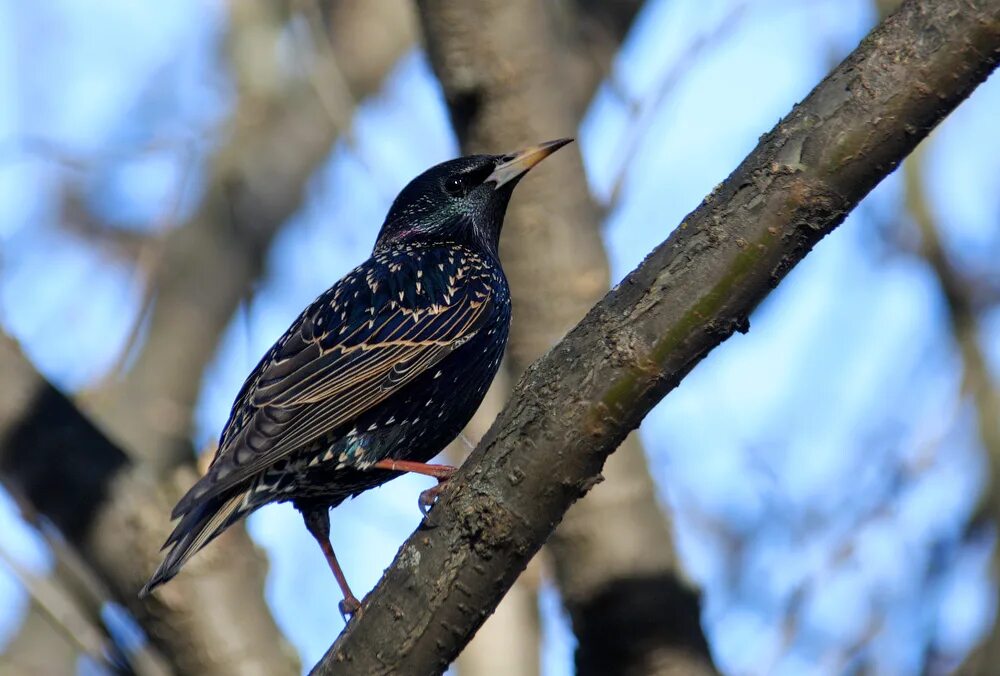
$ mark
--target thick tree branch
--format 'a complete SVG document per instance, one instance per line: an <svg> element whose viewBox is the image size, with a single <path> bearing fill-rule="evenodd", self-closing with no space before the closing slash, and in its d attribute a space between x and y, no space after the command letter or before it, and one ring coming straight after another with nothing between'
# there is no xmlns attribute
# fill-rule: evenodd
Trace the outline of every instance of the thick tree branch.
<svg viewBox="0 0 1000 676"><path fill-rule="evenodd" d="M542 664L541 655L542 631L538 595L543 569L542 556L536 556L473 638L465 647L455 664L459 676L490 676L497 673L514 674L521 676L540 676ZM484 436L509 397L512 384L507 368L502 366L480 406L460 437L445 450L451 464L457 466L463 463L475 444Z"/></svg>
<svg viewBox="0 0 1000 676"><path fill-rule="evenodd" d="M370 673L436 673L447 667L555 527L569 506L594 484L608 455L641 420L709 351L737 330L746 331L750 312L819 241L952 110L993 71L1000 57L1000 3L995 0L910 0L866 38L858 48L770 133L731 175L557 346L525 373L509 405L463 467L430 515L434 527L420 529L405 543L380 584L366 600L363 608L313 671L317 674Z"/></svg>

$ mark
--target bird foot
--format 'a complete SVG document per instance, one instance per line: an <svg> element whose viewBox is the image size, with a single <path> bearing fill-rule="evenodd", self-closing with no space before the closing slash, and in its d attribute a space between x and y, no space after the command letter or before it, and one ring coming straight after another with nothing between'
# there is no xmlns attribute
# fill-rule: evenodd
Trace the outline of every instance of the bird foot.
<svg viewBox="0 0 1000 676"><path fill-rule="evenodd" d="M418 500L419 507L425 518L446 486L447 479L441 479L437 485L420 493Z"/></svg>
<svg viewBox="0 0 1000 676"><path fill-rule="evenodd" d="M348 595L339 603L338 607L340 612L346 621L348 621L352 618L361 614L361 605L357 598L352 595Z"/></svg>

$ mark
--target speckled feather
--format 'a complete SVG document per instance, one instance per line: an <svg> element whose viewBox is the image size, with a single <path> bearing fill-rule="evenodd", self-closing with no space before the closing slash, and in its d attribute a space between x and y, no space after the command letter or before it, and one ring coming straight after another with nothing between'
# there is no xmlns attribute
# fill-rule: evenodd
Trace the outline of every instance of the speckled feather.
<svg viewBox="0 0 1000 676"><path fill-rule="evenodd" d="M368 468L377 461L388 458L426 462L457 436L476 410L497 371L507 339L510 319L509 289L499 265L488 255L463 246L413 245L377 253L314 301L265 355L246 380L237 397L210 469L175 506L172 516L180 519L164 547L174 546L146 589L169 579L187 559L233 523L264 504L284 501L333 507L349 497L399 476L397 472Z"/></svg>

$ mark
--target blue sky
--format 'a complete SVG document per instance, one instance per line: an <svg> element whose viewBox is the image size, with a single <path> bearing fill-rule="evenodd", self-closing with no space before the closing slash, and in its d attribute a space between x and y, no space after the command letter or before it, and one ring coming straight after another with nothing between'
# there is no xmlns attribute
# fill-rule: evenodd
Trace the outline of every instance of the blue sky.
<svg viewBox="0 0 1000 676"><path fill-rule="evenodd" d="M865 655L883 672L915 674L927 644L959 657L986 628L994 609L985 572L990 543L959 544L959 535L982 482L984 466L934 280L917 260L893 252L878 232L901 219L900 180L893 175L805 260L751 318L752 331L719 347L649 416L642 429L664 505L672 510L689 575L705 588L704 623L720 666L733 673L836 674L859 656L848 648L866 637ZM140 290L131 269L59 227L54 198L66 178L82 182L97 211L121 226L143 230L168 227L196 203L205 160L230 104L231 89L215 55L225 19L222 3L55 0L41 4L6 0L0 6L0 299L1 327L21 340L39 369L69 392L96 381L115 362L138 307ZM592 190L610 208L604 231L616 280L624 275L724 178L756 143L867 32L874 20L870 0L650 0L578 132ZM217 435L244 375L305 304L368 254L389 201L413 174L458 152L442 100L423 54L403 58L377 96L360 106L350 148L340 144L310 182L307 201L276 240L258 293L229 326L200 396L195 442L199 447ZM959 262L984 267L998 254L1000 139L995 127L1000 85L995 75L934 134L929 152L927 195ZM251 533L269 552L268 601L307 666L322 654L339 626L335 586L295 511L277 505L251 518ZM417 522L416 497L427 481L406 477L341 506L333 513L333 539L353 587L367 592ZM45 571L49 556L8 500L0 498L0 548L33 570ZM546 675L569 674L573 645L554 590L543 593ZM0 564L0 644L15 631L27 597ZM1000 319L995 312L984 324L994 366L1000 365Z"/></svg>

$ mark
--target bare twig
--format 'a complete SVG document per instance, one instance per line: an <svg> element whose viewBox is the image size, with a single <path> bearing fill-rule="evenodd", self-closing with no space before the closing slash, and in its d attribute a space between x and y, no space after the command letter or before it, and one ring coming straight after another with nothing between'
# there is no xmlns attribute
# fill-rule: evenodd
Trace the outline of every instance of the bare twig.
<svg viewBox="0 0 1000 676"><path fill-rule="evenodd" d="M635 118L629 125L618 158L619 168L607 199L608 207L613 208L618 204L629 169L636 154L642 146L650 126L656 118L658 112L670 94L697 63L707 50L717 45L740 24L747 7L746 0L733 5L722 19L707 32L696 36L669 68L665 70L652 90L652 94L645 100L632 106Z"/></svg>

